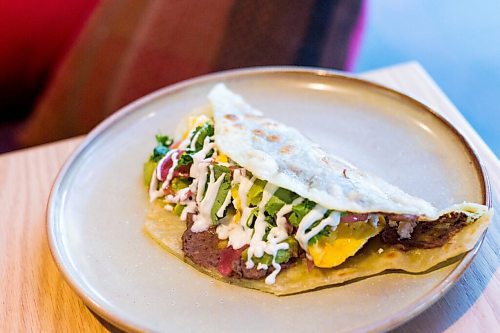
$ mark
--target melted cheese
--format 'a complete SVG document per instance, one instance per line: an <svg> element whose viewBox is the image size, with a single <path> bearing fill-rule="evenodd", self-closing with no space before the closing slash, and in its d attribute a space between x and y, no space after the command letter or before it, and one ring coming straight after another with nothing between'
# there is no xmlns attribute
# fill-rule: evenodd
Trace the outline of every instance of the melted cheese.
<svg viewBox="0 0 500 333"><path fill-rule="evenodd" d="M239 188L237 184L235 185L233 180L232 185L232 187L230 192L233 200L233 206L235 207L236 211L236 212L233 219L234 223L238 223L241 217L241 202L239 197L238 190Z"/></svg>
<svg viewBox="0 0 500 333"><path fill-rule="evenodd" d="M341 264L348 258L356 254L369 239L379 233L384 228L384 223L379 223L377 227L374 227L373 224L364 222L351 222L349 223L339 223L336 229L331 231L328 237L321 237L319 241L312 245L308 246L308 250L314 262L315 266L323 268L329 268L337 266Z"/></svg>
<svg viewBox="0 0 500 333"><path fill-rule="evenodd" d="M229 161L228 156L224 154L220 153L219 154L215 160L217 160L215 161L221 164L227 164Z"/></svg>

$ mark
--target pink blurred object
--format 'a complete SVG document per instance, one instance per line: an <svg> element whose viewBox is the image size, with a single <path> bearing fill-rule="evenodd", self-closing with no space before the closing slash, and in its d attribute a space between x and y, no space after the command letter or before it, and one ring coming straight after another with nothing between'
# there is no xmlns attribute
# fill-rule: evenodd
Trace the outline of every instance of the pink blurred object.
<svg viewBox="0 0 500 333"><path fill-rule="evenodd" d="M42 2L33 0L0 1L0 4L0 97L0 119L18 119L30 111L34 99L41 91L56 66L64 57L76 39L88 18L97 4L99 0L46 0Z"/></svg>

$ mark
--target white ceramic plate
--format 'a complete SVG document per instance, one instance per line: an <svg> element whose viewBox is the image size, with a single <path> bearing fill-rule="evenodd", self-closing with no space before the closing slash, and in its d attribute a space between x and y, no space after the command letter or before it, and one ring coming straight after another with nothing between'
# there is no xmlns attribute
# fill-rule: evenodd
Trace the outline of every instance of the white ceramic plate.
<svg viewBox="0 0 500 333"><path fill-rule="evenodd" d="M334 287L291 296L279 297L223 283L202 274L165 252L143 233L142 228L148 203L145 189L142 184L142 166L155 144L154 135L158 133L172 133L180 118L194 108L207 103L206 94L216 82L222 81L267 115L297 128L330 151L402 188L411 194L425 198L439 208L465 200L489 204L489 189L482 169L474 153L457 131L426 107L408 97L374 84L322 70L291 68L258 68L213 74L168 87L134 102L109 118L93 131L65 165L54 185L48 208L48 231L51 250L60 269L72 287L95 312L119 327L132 330L183 332L210 331L224 332L313 331L348 331L385 330L407 321L433 303L459 278L477 251L479 244L459 261L445 267L423 274L388 273Z"/></svg>

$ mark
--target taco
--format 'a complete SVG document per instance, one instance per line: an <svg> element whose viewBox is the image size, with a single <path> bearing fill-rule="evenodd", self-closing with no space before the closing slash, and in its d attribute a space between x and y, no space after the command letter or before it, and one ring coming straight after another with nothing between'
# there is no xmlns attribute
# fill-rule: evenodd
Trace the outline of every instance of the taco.
<svg viewBox="0 0 500 333"><path fill-rule="evenodd" d="M490 222L492 211L485 206L473 203L462 203L440 211L424 200L411 195L375 176L362 171L342 159L327 153L295 129L265 117L222 84L217 84L208 95L210 105L193 112L181 126L175 141L167 136L157 136L157 145L144 167L144 181L149 190L151 207L144 230L164 248L204 273L227 282L280 295L296 293L373 275L391 269L413 272L422 272L472 249Z"/></svg>

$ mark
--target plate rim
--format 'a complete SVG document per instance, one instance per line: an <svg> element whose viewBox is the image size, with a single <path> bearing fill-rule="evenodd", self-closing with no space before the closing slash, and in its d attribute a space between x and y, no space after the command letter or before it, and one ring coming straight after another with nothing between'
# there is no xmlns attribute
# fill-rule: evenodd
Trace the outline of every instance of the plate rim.
<svg viewBox="0 0 500 333"><path fill-rule="evenodd" d="M492 203L491 186L487 172L475 148L460 130L455 127L447 118L422 102L404 93L385 85L362 78L356 75L336 70L316 67L282 66L261 66L229 70L207 74L189 79L161 88L135 100L113 113L95 127L69 156L58 173L52 186L47 204L46 215L46 226L49 249L58 269L70 287L92 311L102 318L118 328L129 331L143 331L146 327L129 318L124 317L110 309L106 309L106 305L99 302L96 297L79 285L77 280L66 266L62 252L58 247L58 235L54 217L57 213L56 200L62 182L78 156L91 146L94 141L109 128L120 121L130 113L157 99L212 80L224 80L243 76L269 74L302 74L346 80L392 96L403 100L432 115L454 133L459 139L474 163L474 167L481 184L483 204L491 209ZM414 318L432 305L444 295L460 278L472 262L483 242L487 229L486 229L472 250L466 253L457 266L438 284L434 288L422 295L415 301L392 315L378 320L371 324L354 329L355 332L376 331L383 331L393 329Z"/></svg>

